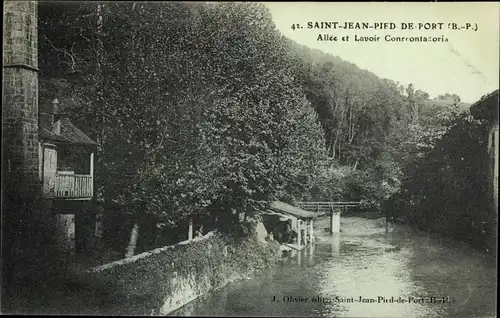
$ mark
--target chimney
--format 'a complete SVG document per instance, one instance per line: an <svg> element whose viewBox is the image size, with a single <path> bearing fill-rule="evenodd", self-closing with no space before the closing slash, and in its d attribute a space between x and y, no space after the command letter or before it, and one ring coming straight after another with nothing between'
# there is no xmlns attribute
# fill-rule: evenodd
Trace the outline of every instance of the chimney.
<svg viewBox="0 0 500 318"><path fill-rule="evenodd" d="M61 133L60 132L60 122L58 116L57 117L58 111L58 105L59 101L56 97L50 104L46 104L40 107L40 112L39 116L40 124L44 127L57 134Z"/></svg>

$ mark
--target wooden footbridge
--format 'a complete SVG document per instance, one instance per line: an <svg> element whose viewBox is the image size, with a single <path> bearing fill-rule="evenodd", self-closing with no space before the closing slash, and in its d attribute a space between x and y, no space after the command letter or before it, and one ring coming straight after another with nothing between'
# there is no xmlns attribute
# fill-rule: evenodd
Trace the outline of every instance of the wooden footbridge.
<svg viewBox="0 0 500 318"><path fill-rule="evenodd" d="M298 202L297 205L300 208L304 210L317 213L319 216L327 214L329 215L332 211L340 211L344 210L345 211L350 207L358 207L361 202Z"/></svg>
<svg viewBox="0 0 500 318"><path fill-rule="evenodd" d="M350 207L358 207L362 202L297 202L297 207L304 210L316 213L316 216L330 215L330 233L340 233L340 215L342 211L346 211Z"/></svg>

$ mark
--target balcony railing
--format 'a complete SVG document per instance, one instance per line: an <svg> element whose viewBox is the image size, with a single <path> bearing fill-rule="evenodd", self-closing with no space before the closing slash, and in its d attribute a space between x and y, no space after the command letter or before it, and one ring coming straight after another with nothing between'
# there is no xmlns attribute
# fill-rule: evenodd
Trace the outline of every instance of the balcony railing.
<svg viewBox="0 0 500 318"><path fill-rule="evenodd" d="M45 177L44 184L44 193L47 197L58 198L79 199L92 198L93 194L93 178L91 175L69 174L59 172Z"/></svg>

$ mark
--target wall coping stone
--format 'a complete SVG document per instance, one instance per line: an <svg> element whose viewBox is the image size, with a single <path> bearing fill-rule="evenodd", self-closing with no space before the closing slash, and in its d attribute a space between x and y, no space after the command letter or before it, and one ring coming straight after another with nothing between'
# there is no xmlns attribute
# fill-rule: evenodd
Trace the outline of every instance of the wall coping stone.
<svg viewBox="0 0 500 318"><path fill-rule="evenodd" d="M85 272L92 273L101 272L107 269L135 262L140 259L143 259L176 247L181 245L185 245L202 241L206 240L215 235L215 231L212 231L200 237L196 237L191 240L186 240L173 245L170 245L162 247L123 259L119 260L92 268L86 270Z"/></svg>

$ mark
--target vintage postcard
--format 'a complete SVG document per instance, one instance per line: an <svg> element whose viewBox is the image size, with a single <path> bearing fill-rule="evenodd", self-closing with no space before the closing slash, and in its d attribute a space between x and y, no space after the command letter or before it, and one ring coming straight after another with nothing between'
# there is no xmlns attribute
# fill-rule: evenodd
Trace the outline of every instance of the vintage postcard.
<svg viewBox="0 0 500 318"><path fill-rule="evenodd" d="M343 317L496 317L497 298L499 47L499 2L332 2L4 1L2 115L2 243L1 314L41 315Z"/></svg>

